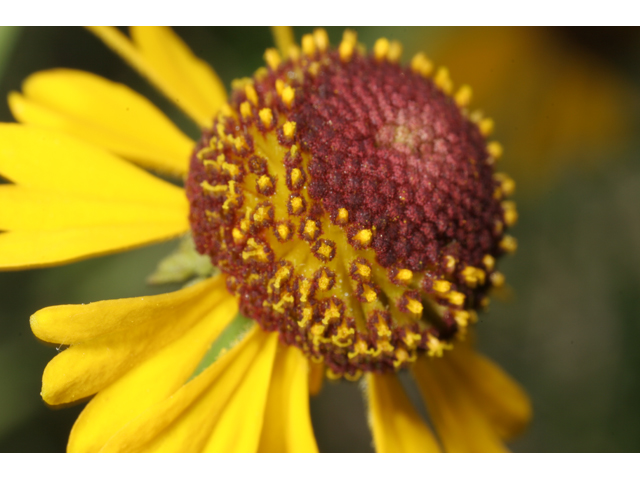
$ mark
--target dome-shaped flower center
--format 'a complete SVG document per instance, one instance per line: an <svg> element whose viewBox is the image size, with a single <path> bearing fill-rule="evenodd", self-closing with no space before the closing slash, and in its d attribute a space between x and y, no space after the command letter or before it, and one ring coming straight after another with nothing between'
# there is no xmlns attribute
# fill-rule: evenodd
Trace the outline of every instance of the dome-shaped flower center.
<svg viewBox="0 0 640 480"><path fill-rule="evenodd" d="M338 50L329 50L321 38L303 44L304 53L281 63L273 50L266 55L270 68L258 71L253 79L237 81L230 101L203 136L192 159L187 185L195 243L228 277L228 287L239 296L241 311L269 331L278 331L283 342L300 348L310 357L326 363L334 375L354 378L363 371L395 371L424 353L440 356L454 336L462 333L481 305L492 282L499 283L503 277L493 270L496 258L513 246L513 240L502 233L515 214L511 203L503 202L505 178L495 177L485 138L456 102L416 69L400 67L384 44L370 56L359 54L348 34Z"/></svg>

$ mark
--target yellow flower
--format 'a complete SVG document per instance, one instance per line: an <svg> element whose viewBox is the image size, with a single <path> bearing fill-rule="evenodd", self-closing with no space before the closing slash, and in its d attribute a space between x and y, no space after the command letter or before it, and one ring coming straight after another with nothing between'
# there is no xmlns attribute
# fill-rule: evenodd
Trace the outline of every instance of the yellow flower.
<svg viewBox="0 0 640 480"><path fill-rule="evenodd" d="M13 114L22 125L0 124L0 173L13 184L0 186L0 202L11 207L0 211L0 268L7 270L57 265L173 238L191 231L199 252L208 254L223 273L166 295L44 308L31 317L32 332L45 342L70 346L51 361L44 372L42 395L47 404L60 405L92 397L70 432L68 451L318 451L309 416L309 393L319 390L323 375L357 381L364 373L373 441L378 452L505 451L504 441L524 429L532 413L525 393L497 366L473 350L464 334L490 290L504 282L494 258L515 248L515 240L503 232L518 218L513 203L505 199L514 188L506 174L493 174L493 162L502 154L499 144L485 141L492 122L468 113L469 87L454 92L445 68L435 72L424 54L416 55L407 70L398 66L401 44L380 38L369 57L350 30L335 51L323 29L303 37L300 48L287 28L274 28L278 49L266 50L267 68L259 69L252 79L236 80L230 100L213 70L195 56L169 28L131 28L131 40L115 29L95 27L91 30L134 67L203 129L202 139L195 145L154 106L129 88L85 72L58 70L36 73L8 98ZM256 321L238 340L210 363L206 354L240 309ZM437 439L408 399L395 373L409 367L427 404ZM130 163L185 180L188 193L144 171Z"/></svg>

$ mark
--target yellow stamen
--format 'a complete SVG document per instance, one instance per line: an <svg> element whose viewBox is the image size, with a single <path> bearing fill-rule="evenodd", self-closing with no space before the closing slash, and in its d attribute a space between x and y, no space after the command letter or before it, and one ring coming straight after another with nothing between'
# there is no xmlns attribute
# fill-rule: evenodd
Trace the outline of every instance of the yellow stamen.
<svg viewBox="0 0 640 480"><path fill-rule="evenodd" d="M434 82L445 94L450 95L453 89L453 83L450 77L448 68L442 66L438 68L434 78Z"/></svg>
<svg viewBox="0 0 640 480"><path fill-rule="evenodd" d="M295 133L296 129L296 123L291 121L287 121L283 126L283 133L287 139L292 140Z"/></svg>
<svg viewBox="0 0 640 480"><path fill-rule="evenodd" d="M461 107L465 107L469 105L471 101L472 95L472 90L470 86L465 84L461 86L457 93L455 94L454 99L457 105Z"/></svg>
<svg viewBox="0 0 640 480"><path fill-rule="evenodd" d="M414 72L419 74L424 77L428 77L432 73L433 69L433 64L424 53L420 52L413 57L411 64L411 68Z"/></svg>
<svg viewBox="0 0 640 480"><path fill-rule="evenodd" d="M307 220L305 224L304 231L304 233L308 235L310 238L315 239L315 236L318 229L315 221L311 220Z"/></svg>
<svg viewBox="0 0 640 480"><path fill-rule="evenodd" d="M278 95L282 95L285 85L283 80L279 78L277 78L275 83L275 87L278 94Z"/></svg>
<svg viewBox="0 0 640 480"><path fill-rule="evenodd" d="M492 119L488 117L483 119L477 124L483 136L487 137L493 133L494 127L495 125L493 119Z"/></svg>
<svg viewBox="0 0 640 480"><path fill-rule="evenodd" d="M289 227L286 224L282 223L277 225L277 232L281 239L285 240L289 239L290 231Z"/></svg>
<svg viewBox="0 0 640 480"><path fill-rule="evenodd" d="M247 98L253 105L257 105L258 103L258 97L257 93L255 89L252 84L247 84L245 87L245 93L247 97Z"/></svg>
<svg viewBox="0 0 640 480"><path fill-rule="evenodd" d="M501 241L499 245L501 249L507 253L514 253L517 249L517 240L513 237L509 235L505 235Z"/></svg>
<svg viewBox="0 0 640 480"><path fill-rule="evenodd" d="M439 293L446 293L450 291L451 287L451 283L445 280L437 280L433 282L433 290Z"/></svg>
<svg viewBox="0 0 640 480"><path fill-rule="evenodd" d="M380 61L384 60L387 56L390 48L390 44L389 40L383 37L378 39L375 43L373 49L376 60Z"/></svg>
<svg viewBox="0 0 640 480"><path fill-rule="evenodd" d="M368 285L365 284L363 287L364 293L363 291L363 295L367 303L371 303L377 299L377 295L375 291Z"/></svg>
<svg viewBox="0 0 640 480"><path fill-rule="evenodd" d="M500 183L500 187L504 195L508 197L512 195L515 191L516 185L514 180L506 174L501 172L493 174L493 178Z"/></svg>
<svg viewBox="0 0 640 480"><path fill-rule="evenodd" d="M263 124L266 128L268 128L272 125L273 119L273 114L271 109L269 108L264 108L259 111L259 116Z"/></svg>
<svg viewBox="0 0 640 480"><path fill-rule="evenodd" d="M422 303L412 298L411 297L408 301L407 305L407 309L412 313L416 315L421 315L423 310L423 306Z"/></svg>
<svg viewBox="0 0 640 480"><path fill-rule="evenodd" d="M359 243L361 247L362 248L367 247L371 243L372 235L373 235L371 230L369 229L364 229L362 230L361 230L353 237L355 241Z"/></svg>
<svg viewBox="0 0 640 480"><path fill-rule="evenodd" d="M348 62L352 58L357 42L357 35L354 31L350 30L345 30L343 34L343 38L340 44L338 49L340 58L343 62Z"/></svg>
<svg viewBox="0 0 640 480"><path fill-rule="evenodd" d="M313 314L313 310L312 307L308 306L302 309L302 316L301 320L297 322L300 327L303 327L307 325L307 324L311 319Z"/></svg>
<svg viewBox="0 0 640 480"><path fill-rule="evenodd" d="M268 257L263 246L259 245L253 238L250 238L247 243L247 247L245 249L242 253L243 260L247 260L255 257L259 261L267 261Z"/></svg>
<svg viewBox="0 0 640 480"><path fill-rule="evenodd" d="M318 280L318 289L321 291L327 291L329 288L331 281L331 279L323 272L321 277Z"/></svg>
<svg viewBox="0 0 640 480"><path fill-rule="evenodd" d="M450 303L457 306L462 306L464 303L466 297L463 293L456 291L452 291L448 293L447 298L448 298Z"/></svg>
<svg viewBox="0 0 640 480"><path fill-rule="evenodd" d="M273 70L277 70L281 62L281 58L277 49L270 48L265 50L264 58L269 67Z"/></svg>
<svg viewBox="0 0 640 480"><path fill-rule="evenodd" d="M315 52L316 48L316 45L313 37L311 34L307 34L302 37L302 50L305 55L309 56L313 56Z"/></svg>
<svg viewBox="0 0 640 480"><path fill-rule="evenodd" d="M333 321L341 318L339 307L331 300L329 307L325 311L325 313L322 322L324 325L328 325L329 323L333 323Z"/></svg>
<svg viewBox="0 0 640 480"><path fill-rule="evenodd" d="M400 282L407 283L411 281L413 277L413 273L411 270L405 269L400 269L396 275L395 280Z"/></svg>
<svg viewBox="0 0 640 480"><path fill-rule="evenodd" d="M466 266L461 273L463 277L465 282L469 287L474 288L478 285L484 284L485 280L485 272L482 270L472 266Z"/></svg>
<svg viewBox="0 0 640 480"><path fill-rule="evenodd" d="M387 59L392 63L397 63L402 55L403 48L400 42L394 40L390 43L389 48L387 55Z"/></svg>
<svg viewBox="0 0 640 480"><path fill-rule="evenodd" d="M336 219L338 224L343 225L347 223L349 217L347 209L343 208L338 209L338 214Z"/></svg>
<svg viewBox="0 0 640 480"><path fill-rule="evenodd" d="M456 311L453 316L454 316L454 319L459 326L464 328L468 326L470 316L468 312L464 310L459 310L461 311Z"/></svg>
<svg viewBox="0 0 640 480"><path fill-rule="evenodd" d="M492 271L495 267L495 258L488 254L484 256L482 261L484 265L488 271Z"/></svg>
<svg viewBox="0 0 640 480"><path fill-rule="evenodd" d="M487 144L487 151L489 154L493 159L497 160L501 158L503 153L503 149L502 145L498 142L496 141L492 141Z"/></svg>
<svg viewBox="0 0 640 480"><path fill-rule="evenodd" d="M323 257L328 259L332 256L333 250L330 246L326 244L322 244L319 248L318 250L318 254L319 254Z"/></svg>
<svg viewBox="0 0 640 480"><path fill-rule="evenodd" d="M267 175L263 175L258 179L257 183L260 190L264 190L269 189L273 187L273 184L271 178Z"/></svg>
<svg viewBox="0 0 640 480"><path fill-rule="evenodd" d="M497 288L498 288L502 287L505 283L505 276L501 272L495 271L490 276L490 281L493 286Z"/></svg>
<svg viewBox="0 0 640 480"><path fill-rule="evenodd" d="M427 343L429 348L428 355L432 357L442 357L445 350L450 350L453 346L441 341L432 335L428 333L428 339Z"/></svg>
<svg viewBox="0 0 640 480"><path fill-rule="evenodd" d="M296 196L290 199L289 203L291 211L293 215L297 215L301 213L304 209L304 205L302 197Z"/></svg>
<svg viewBox="0 0 640 480"><path fill-rule="evenodd" d="M301 170L297 168L293 168L291 171L290 176L291 184L294 188L298 188L300 186L299 184L302 180L303 179Z"/></svg>
<svg viewBox="0 0 640 480"><path fill-rule="evenodd" d="M235 243L239 244L240 243L244 240L244 235L238 228L234 228L232 231L232 235Z"/></svg>
<svg viewBox="0 0 640 480"><path fill-rule="evenodd" d="M252 116L252 111L250 103L246 101L241 104L240 109L241 114L244 119L246 119Z"/></svg>
<svg viewBox="0 0 640 480"><path fill-rule="evenodd" d="M202 187L203 191L215 194L225 193L229 190L227 185L218 185L214 186L210 185L207 181L203 181L200 185Z"/></svg>
<svg viewBox="0 0 640 480"><path fill-rule="evenodd" d="M291 107L291 105L295 97L295 91L291 86L287 86L283 88L281 96L283 101L287 107Z"/></svg>
<svg viewBox="0 0 640 480"><path fill-rule="evenodd" d="M329 45L329 38L327 32L323 28L319 28L314 30L313 35L315 43L318 48L319 52L324 52L328 49Z"/></svg>
<svg viewBox="0 0 640 480"><path fill-rule="evenodd" d="M457 261L456 260L453 256L449 255L445 256L445 268L448 273L452 273L455 269Z"/></svg>
<svg viewBox="0 0 640 480"><path fill-rule="evenodd" d="M371 275L371 268L367 265L362 263L358 263L357 266L356 272L358 276L359 276L363 279L369 279Z"/></svg>
<svg viewBox="0 0 640 480"><path fill-rule="evenodd" d="M510 227L516 224L518 219L518 215L515 203L512 201L502 201L501 205L504 211L504 220L506 225Z"/></svg>

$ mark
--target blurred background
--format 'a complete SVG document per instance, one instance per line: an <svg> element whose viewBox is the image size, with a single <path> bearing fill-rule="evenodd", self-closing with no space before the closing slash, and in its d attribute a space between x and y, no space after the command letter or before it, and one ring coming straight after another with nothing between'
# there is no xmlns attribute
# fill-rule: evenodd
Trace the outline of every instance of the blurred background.
<svg viewBox="0 0 640 480"><path fill-rule="evenodd" d="M520 244L516 256L503 259L499 268L505 273L510 288L494 300L478 326L478 347L520 381L531 397L535 416L529 429L510 445L514 451L557 452L640 451L640 160L640 28L357 28L360 38L369 48L380 35L404 42L404 63L421 49L438 65L448 65L455 86L467 83L474 89L473 109L479 108L497 121L494 136L506 149L499 167L515 178L520 222L513 230ZM173 287L150 287L144 281L161 259L177 247L175 242L61 267L21 272L0 272L0 451L64 451L69 430L83 405L53 411L42 402L39 394L42 371L57 349L38 343L29 330L29 315L46 306L163 293ZM186 119L89 33L79 28L0 28L0 97L20 88L22 80L35 71L60 67L84 69L127 84L150 98L192 136L199 135ZM322 393L311 400L314 428L322 451L372 451L361 393L357 384L326 382ZM263 51L272 44L269 28L176 28L197 55L211 63L228 87L233 78L251 75L262 63ZM13 121L4 99L0 104L0 122ZM333 45L340 41L343 28L328 28ZM313 28L295 28L297 40Z"/></svg>

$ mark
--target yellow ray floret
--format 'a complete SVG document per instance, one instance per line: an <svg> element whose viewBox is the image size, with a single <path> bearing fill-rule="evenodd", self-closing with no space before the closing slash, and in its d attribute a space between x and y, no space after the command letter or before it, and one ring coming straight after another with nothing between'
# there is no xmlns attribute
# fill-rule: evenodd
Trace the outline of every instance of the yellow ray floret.
<svg viewBox="0 0 640 480"><path fill-rule="evenodd" d="M72 430L68 446L69 452L95 452L100 450L109 438L135 417L177 391L190 377L213 341L237 313L237 305L233 298L225 292L224 281L218 280L204 287L205 294L193 295L193 313L188 311L184 318L187 323L196 318L195 322L185 330L183 334L169 340L168 344L146 358L134 357L135 365L116 380L98 392L81 413ZM122 317L125 331L132 324L129 331L135 330L135 326L155 313L152 308L150 312L142 312L142 318L131 319L134 315L134 310L128 311L129 315ZM116 315L123 310L111 311L109 302L100 302L108 311L103 313L102 318L108 314ZM99 377L102 373L100 363L95 363L92 377ZM59 371L60 376L79 373L75 368L68 372ZM85 340L84 345L95 344L95 339ZM88 354L97 352L87 348ZM184 307L177 302L177 309ZM199 319L198 312L203 316ZM161 321L165 316L160 316Z"/></svg>
<svg viewBox="0 0 640 480"><path fill-rule="evenodd" d="M202 127L210 125L212 119L226 100L226 94L223 84L210 66L194 55L188 47L171 29L164 27L130 27L131 40L113 27L87 27L165 95Z"/></svg>
<svg viewBox="0 0 640 480"><path fill-rule="evenodd" d="M145 167L180 177L187 172L188 161L194 142L178 129L157 107L127 86L113 82L87 72L60 69L33 74L23 82L22 93L12 92L9 96L9 105L15 118L22 123L43 127L64 132L109 150Z"/></svg>
<svg viewBox="0 0 640 480"><path fill-rule="evenodd" d="M278 341L277 335L264 333L256 326L243 340L198 376L184 386L169 398L149 409L129 423L108 441L101 451L114 452L141 451L158 452L256 452L259 446L270 380Z"/></svg>
<svg viewBox="0 0 640 480"><path fill-rule="evenodd" d="M75 260L127 249L174 237L188 230L187 214L188 206L182 190L167 183L104 151L61 134L37 128L10 124L0 124L0 174L18 185L3 185L0 195L13 203L15 208L2 210L0 214L0 229L9 231L0 235L0 269L13 269L62 264Z"/></svg>
<svg viewBox="0 0 640 480"><path fill-rule="evenodd" d="M441 451L433 434L412 405L396 376L392 374L374 374L368 373L366 377L367 383L367 392L369 403L369 419L376 451L380 453L435 453Z"/></svg>
<svg viewBox="0 0 640 480"><path fill-rule="evenodd" d="M502 441L520 430L530 420L531 408L528 400L522 389L493 363L471 350L470 346L458 344L457 348L444 357L436 359L420 358L414 366L413 371L422 395L426 402L438 434L446 451L451 452L492 452L507 451Z"/></svg>
<svg viewBox="0 0 640 480"><path fill-rule="evenodd" d="M187 289L164 295L98 302L85 305L68 305L46 308L35 313L31 318L31 328L36 336L46 342L72 346L54 358L44 370L42 398L48 403L54 405L72 402L88 397L108 386L145 359L182 336L216 306L230 297L223 288L224 279L216 278ZM229 311L235 315L235 308L231 304Z"/></svg>
<svg viewBox="0 0 640 480"><path fill-rule="evenodd" d="M318 451L310 419L309 404L309 361L300 350L294 347L288 347L278 344L265 412L259 447L259 452L290 453L314 453Z"/></svg>

